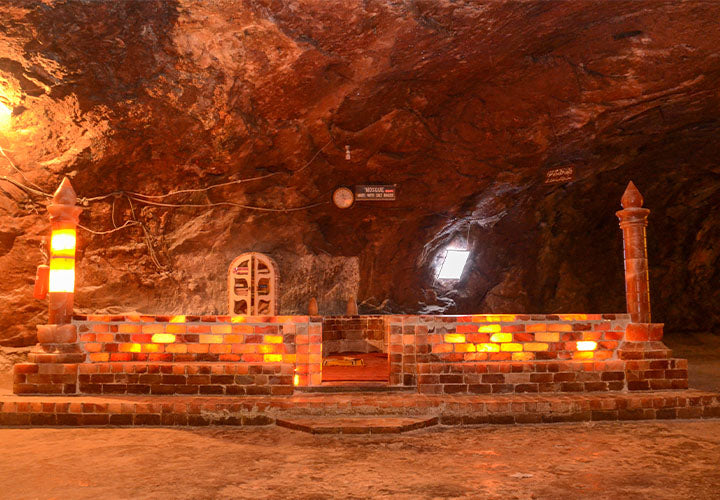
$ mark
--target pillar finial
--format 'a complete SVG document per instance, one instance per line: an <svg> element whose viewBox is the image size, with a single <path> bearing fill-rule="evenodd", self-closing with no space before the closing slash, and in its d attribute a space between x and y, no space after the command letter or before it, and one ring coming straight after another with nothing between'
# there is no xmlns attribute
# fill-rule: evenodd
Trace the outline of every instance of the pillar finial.
<svg viewBox="0 0 720 500"><path fill-rule="evenodd" d="M66 177L64 177L60 185L53 195L53 203L61 205L75 205L77 200L77 196L75 191L72 186L69 179Z"/></svg>
<svg viewBox="0 0 720 500"><path fill-rule="evenodd" d="M630 181L621 199L621 206L624 208L638 208L642 207L644 201L641 194L635 185L632 181Z"/></svg>

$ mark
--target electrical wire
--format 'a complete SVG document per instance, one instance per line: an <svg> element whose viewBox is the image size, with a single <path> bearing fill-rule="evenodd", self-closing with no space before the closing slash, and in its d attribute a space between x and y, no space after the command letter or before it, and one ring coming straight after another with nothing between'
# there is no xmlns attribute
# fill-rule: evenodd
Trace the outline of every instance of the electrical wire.
<svg viewBox="0 0 720 500"><path fill-rule="evenodd" d="M92 197L80 198L80 202L89 202L98 201L113 196L130 195L136 198L136 201L143 202L139 198L155 200L161 199L180 194L184 194L206 192L212 189L264 179L281 174L283 172L273 172L265 175L250 178L234 180L216 184L201 188L191 188L178 190L158 195L151 195L130 191L117 191ZM291 175L295 175L308 167L326 147L332 143L332 138L312 156L313 157L297 170L293 171ZM247 205L237 205L250 210L268 210L264 207L258 207ZM305 207L297 207L302 210ZM192 205L182 205L186 207Z"/></svg>
<svg viewBox="0 0 720 500"><path fill-rule="evenodd" d="M112 233L126 228L127 227L142 225L140 221L128 220L122 225L110 230L104 231L96 231L82 225L78 223L78 227L92 234L97 235L104 235Z"/></svg>
<svg viewBox="0 0 720 500"><path fill-rule="evenodd" d="M8 156L2 147L0 147L0 154L7 160L11 167L19 173L25 181L26 183L30 184L40 192L42 192L41 188L28 179L24 174L12 161Z"/></svg>
<svg viewBox="0 0 720 500"><path fill-rule="evenodd" d="M2 180L14 185L16 187L27 193L30 193L48 198L52 198L52 195L44 192L38 189L35 189L19 182L9 177L2 175L4 176L0 176L0 180Z"/></svg>
<svg viewBox="0 0 720 500"><path fill-rule="evenodd" d="M182 208L187 207L192 208L207 207L230 206L259 211L272 212L291 212L309 209L329 203L329 201L324 201L298 207L282 208L278 208L254 206L236 203L234 202L217 202L204 204L184 203L167 203L155 202L136 198L131 196L130 198L139 203L152 206L171 208Z"/></svg>

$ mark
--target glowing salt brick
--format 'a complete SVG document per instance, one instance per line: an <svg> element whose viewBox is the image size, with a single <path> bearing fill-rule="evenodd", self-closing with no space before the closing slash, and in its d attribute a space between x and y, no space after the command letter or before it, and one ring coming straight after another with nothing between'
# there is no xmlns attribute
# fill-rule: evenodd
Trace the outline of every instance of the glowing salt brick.
<svg viewBox="0 0 720 500"><path fill-rule="evenodd" d="M163 333L164 331L164 326L161 324L145 324L147 325L142 325L142 333L150 334Z"/></svg>
<svg viewBox="0 0 720 500"><path fill-rule="evenodd" d="M166 352L171 353L187 353L187 345L185 344L170 344L165 347Z"/></svg>
<svg viewBox="0 0 720 500"><path fill-rule="evenodd" d="M232 333L239 334L251 334L255 331L254 330L252 325L241 324L243 325L232 325Z"/></svg>
<svg viewBox="0 0 720 500"><path fill-rule="evenodd" d="M187 329L188 333L195 333L199 334L204 333L210 333L210 327L207 325L196 325L192 324L187 326Z"/></svg>
<svg viewBox="0 0 720 500"><path fill-rule="evenodd" d="M232 334L230 335L226 335L224 338L224 342L228 344L236 344L243 343L245 338L241 335L236 335Z"/></svg>
<svg viewBox="0 0 720 500"><path fill-rule="evenodd" d="M159 352L163 352L164 350L164 345L156 344L142 344L142 352L150 353Z"/></svg>
<svg viewBox="0 0 720 500"><path fill-rule="evenodd" d="M207 353L209 349L209 348L208 344L187 344L189 353Z"/></svg>
<svg viewBox="0 0 720 500"><path fill-rule="evenodd" d="M96 335L91 333L90 334L86 333L87 334L81 334L80 337L80 341L83 342L94 342L96 339Z"/></svg>
<svg viewBox="0 0 720 500"><path fill-rule="evenodd" d="M322 354L310 354L309 357L309 361L307 361L311 364L316 364L320 365L322 362Z"/></svg>
<svg viewBox="0 0 720 500"><path fill-rule="evenodd" d="M488 315L474 315L471 317L471 321L475 323L483 323L491 320L488 319Z"/></svg>
<svg viewBox="0 0 720 500"><path fill-rule="evenodd" d="M105 362L109 361L109 353L92 353L88 356L92 362Z"/></svg>
<svg viewBox="0 0 720 500"><path fill-rule="evenodd" d="M535 357L533 353L529 352L513 352L512 355L512 360L519 361L524 361L533 360Z"/></svg>
<svg viewBox="0 0 720 500"><path fill-rule="evenodd" d="M157 333L152 335L151 340L152 342L165 344L170 343L174 343L177 337L173 334L165 333Z"/></svg>
<svg viewBox="0 0 720 500"><path fill-rule="evenodd" d="M479 334L468 334L467 337L468 342L471 342L476 344L479 343L489 342L490 338L490 334L481 334L477 333Z"/></svg>
<svg viewBox="0 0 720 500"><path fill-rule="evenodd" d="M223 339L222 335L199 335L199 342L202 344L218 343L222 343Z"/></svg>
<svg viewBox="0 0 720 500"><path fill-rule="evenodd" d="M277 353L280 346L275 345L271 345L259 344L258 347L258 352L263 353Z"/></svg>
<svg viewBox="0 0 720 500"><path fill-rule="evenodd" d="M548 325L543 323L544 324L528 324L526 327L526 331L529 332L544 332L548 330Z"/></svg>
<svg viewBox="0 0 720 500"><path fill-rule="evenodd" d="M559 332L535 332L535 340L541 342L559 342Z"/></svg>
<svg viewBox="0 0 720 500"><path fill-rule="evenodd" d="M465 343L466 339L465 335L461 334L445 334L444 337L444 341L448 343Z"/></svg>
<svg viewBox="0 0 720 500"><path fill-rule="evenodd" d="M410 345L414 344L415 340L415 335L403 335L402 337L402 341L403 345Z"/></svg>
<svg viewBox="0 0 720 500"><path fill-rule="evenodd" d="M463 358L467 361L483 361L487 360L488 356L488 354L483 352L476 352L472 353L466 353Z"/></svg>
<svg viewBox="0 0 720 500"><path fill-rule="evenodd" d="M181 334L186 333L186 326L183 324L169 324L165 326L165 332L169 333L170 334Z"/></svg>
<svg viewBox="0 0 720 500"><path fill-rule="evenodd" d="M550 346L546 343L530 342L524 344L524 350L527 351L547 351L549 347Z"/></svg>
<svg viewBox="0 0 720 500"><path fill-rule="evenodd" d="M499 344L491 343L482 343L476 346L476 348L477 352L499 352L500 350L500 346Z"/></svg>
<svg viewBox="0 0 720 500"><path fill-rule="evenodd" d="M490 337L491 342L511 342L513 339L513 335L510 333L495 333Z"/></svg>
<svg viewBox="0 0 720 500"><path fill-rule="evenodd" d="M499 319L493 321L507 322L511 322L516 320L516 315L512 314L503 314L495 316Z"/></svg>
<svg viewBox="0 0 720 500"><path fill-rule="evenodd" d="M576 344L576 349L579 351L592 351L596 349L597 347L597 342L591 341L578 341Z"/></svg>
<svg viewBox="0 0 720 500"><path fill-rule="evenodd" d="M582 340L585 341L596 341L600 339L602 335L602 332L596 331L591 332L585 331L587 332L582 332Z"/></svg>
<svg viewBox="0 0 720 500"><path fill-rule="evenodd" d="M517 343L502 343L504 344L500 344L501 350L503 352L511 352L522 351L522 345Z"/></svg>
<svg viewBox="0 0 720 500"><path fill-rule="evenodd" d="M534 340L534 334L532 333L518 332L520 333L514 333L513 336L513 340L516 342L530 342Z"/></svg>
<svg viewBox="0 0 720 500"><path fill-rule="evenodd" d="M491 324L489 325L483 325L479 326L477 332L480 333L496 333L501 331L501 325L497 324Z"/></svg>
<svg viewBox="0 0 720 500"><path fill-rule="evenodd" d="M114 340L114 335L111 333L102 333L100 334L96 334L95 336L95 340L99 342L113 342Z"/></svg>
<svg viewBox="0 0 720 500"><path fill-rule="evenodd" d="M586 320L587 318L587 314L561 314L560 313L559 318L564 321L571 321Z"/></svg>
<svg viewBox="0 0 720 500"><path fill-rule="evenodd" d="M97 352L101 351L102 346L98 343L87 343L84 345L84 349L88 352Z"/></svg>
<svg viewBox="0 0 720 500"><path fill-rule="evenodd" d="M432 346L432 352L435 353L445 353L452 352L453 350L452 344L436 344Z"/></svg>
<svg viewBox="0 0 720 500"><path fill-rule="evenodd" d="M589 360L594 358L594 352L590 351L586 352L574 352L573 355L573 359L580 360Z"/></svg>
<svg viewBox="0 0 720 500"><path fill-rule="evenodd" d="M232 348L232 346L228 344L211 344L209 347L209 352L217 354L222 353L230 353Z"/></svg>
<svg viewBox="0 0 720 500"><path fill-rule="evenodd" d="M474 344L454 344L455 352L474 352L477 350L476 349Z"/></svg>
<svg viewBox="0 0 720 500"><path fill-rule="evenodd" d="M186 319L186 316L184 315L175 315L177 316L172 316L170 320L171 323L185 323Z"/></svg>
<svg viewBox="0 0 720 500"><path fill-rule="evenodd" d="M283 337L280 335L265 335L264 338L265 343L274 344L279 344L283 342Z"/></svg>
<svg viewBox="0 0 720 500"><path fill-rule="evenodd" d="M121 343L118 348L119 352L132 352L137 353L141 352L141 345L136 343Z"/></svg>
<svg viewBox="0 0 720 500"><path fill-rule="evenodd" d="M293 384L294 386L298 386L300 383L300 375L296 374L295 374L293 378Z"/></svg>
<svg viewBox="0 0 720 500"><path fill-rule="evenodd" d="M232 333L232 326L230 325L212 325L211 328L211 333L216 334L227 334Z"/></svg>
<svg viewBox="0 0 720 500"><path fill-rule="evenodd" d="M140 325L132 324L120 324L118 327L118 332L121 333L140 333L141 331L141 327Z"/></svg>

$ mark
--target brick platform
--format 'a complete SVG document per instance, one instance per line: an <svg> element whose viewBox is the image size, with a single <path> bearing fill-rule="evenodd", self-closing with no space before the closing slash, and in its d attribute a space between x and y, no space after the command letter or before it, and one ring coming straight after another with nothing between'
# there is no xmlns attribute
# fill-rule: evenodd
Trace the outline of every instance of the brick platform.
<svg viewBox="0 0 720 500"><path fill-rule="evenodd" d="M20 396L0 394L0 426L88 426L99 425L138 426L271 425L279 418L291 416L349 416L374 415L437 418L442 425L499 424L615 420L720 418L720 394L691 390L665 391L558 394L456 395L436 395L405 393L301 394L283 397L265 396L209 397L161 396Z"/></svg>

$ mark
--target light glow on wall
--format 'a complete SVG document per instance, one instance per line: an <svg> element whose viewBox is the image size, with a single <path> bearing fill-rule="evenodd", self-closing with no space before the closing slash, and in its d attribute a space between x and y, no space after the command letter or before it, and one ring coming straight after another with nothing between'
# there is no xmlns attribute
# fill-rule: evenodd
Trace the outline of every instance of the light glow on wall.
<svg viewBox="0 0 720 500"><path fill-rule="evenodd" d="M459 280L461 276L470 252L466 250L454 249L447 249L444 258L437 276L437 279L450 280Z"/></svg>
<svg viewBox="0 0 720 500"><path fill-rule="evenodd" d="M5 129L10 126L12 113L13 112L12 108L7 105L0 100L0 129Z"/></svg>

